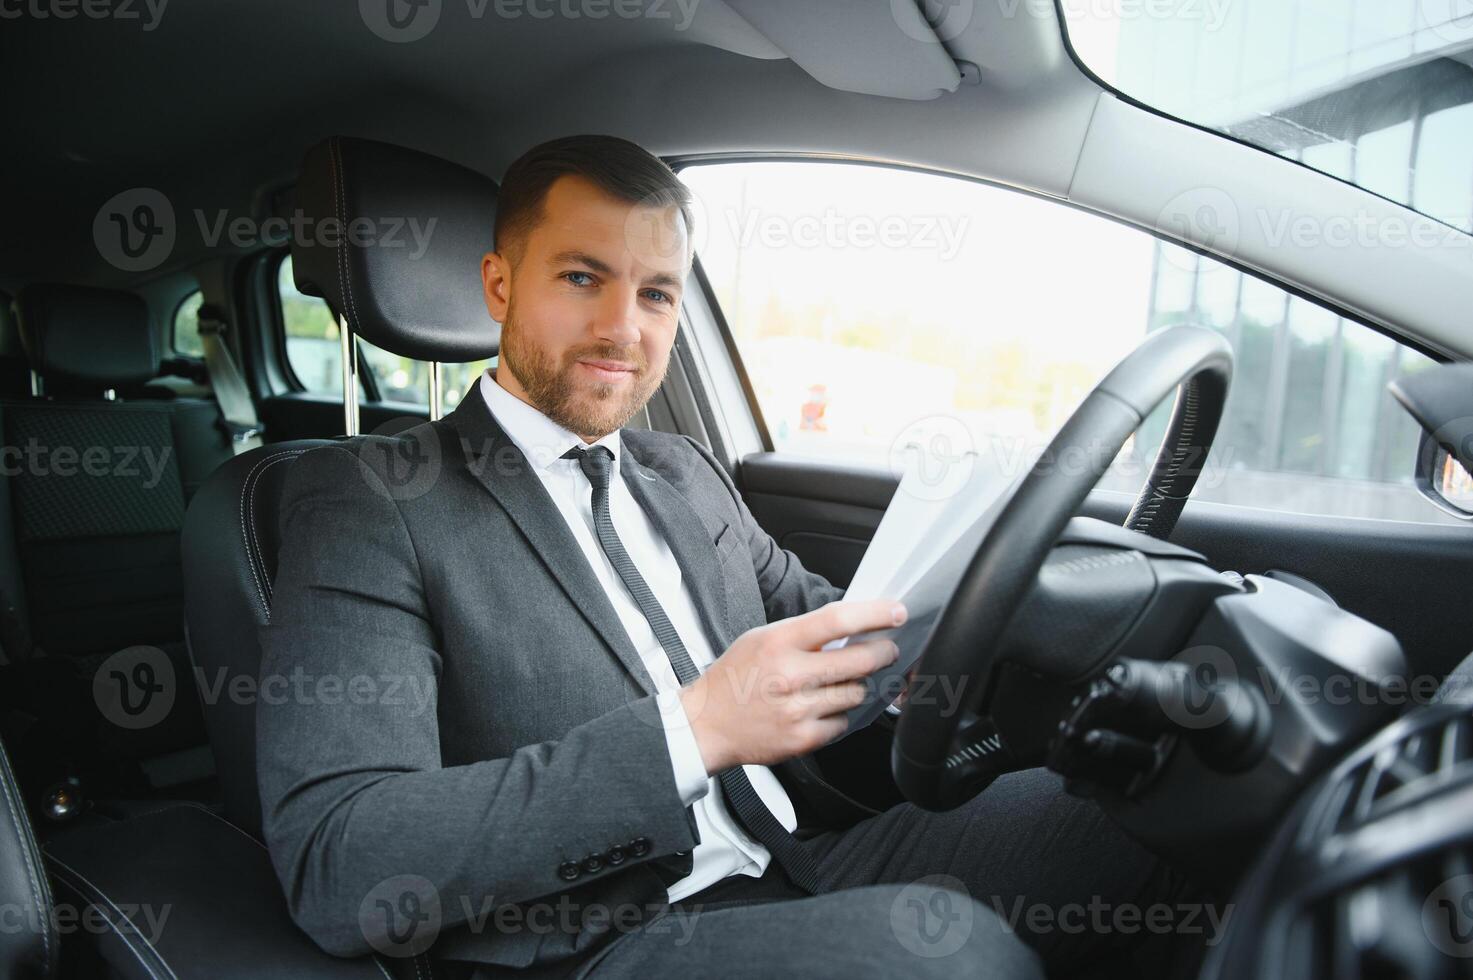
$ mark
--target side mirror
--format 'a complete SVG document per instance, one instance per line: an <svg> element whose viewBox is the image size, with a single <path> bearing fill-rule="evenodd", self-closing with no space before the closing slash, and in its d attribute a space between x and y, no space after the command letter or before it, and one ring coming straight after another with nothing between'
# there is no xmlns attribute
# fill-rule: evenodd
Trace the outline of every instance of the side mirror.
<svg viewBox="0 0 1473 980"><path fill-rule="evenodd" d="M1461 519L1473 521L1473 449L1473 361L1440 365L1395 379L1388 386L1390 393L1422 427L1423 433L1417 456L1415 482L1420 492L1439 508Z"/></svg>
<svg viewBox="0 0 1473 980"><path fill-rule="evenodd" d="M1415 482L1420 492L1439 508L1459 518L1473 521L1473 474L1448 452L1432 432L1424 431L1419 449Z"/></svg>

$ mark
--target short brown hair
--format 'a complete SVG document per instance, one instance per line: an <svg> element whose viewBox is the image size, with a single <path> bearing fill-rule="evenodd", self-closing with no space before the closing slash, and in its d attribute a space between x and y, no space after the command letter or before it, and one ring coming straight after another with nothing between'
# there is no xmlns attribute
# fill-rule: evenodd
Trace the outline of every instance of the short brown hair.
<svg viewBox="0 0 1473 980"><path fill-rule="evenodd" d="M555 180L572 174L586 178L611 195L627 202L656 207L678 207L689 236L694 233L690 191L663 161L631 141L610 135L586 134L559 138L536 145L511 163L500 185L494 229L495 246L500 252L524 239L542 218L542 204Z"/></svg>

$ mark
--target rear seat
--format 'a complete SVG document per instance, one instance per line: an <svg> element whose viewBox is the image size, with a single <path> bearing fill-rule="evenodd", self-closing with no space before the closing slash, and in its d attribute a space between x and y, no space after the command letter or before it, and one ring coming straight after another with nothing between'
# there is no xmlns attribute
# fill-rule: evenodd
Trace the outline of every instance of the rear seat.
<svg viewBox="0 0 1473 980"><path fill-rule="evenodd" d="M0 564L0 587L14 620L4 632L5 654L18 668L25 690L7 697L7 733L19 765L52 779L91 772L94 793L136 795L210 774L197 696L184 647L179 533L191 494L215 467L232 457L231 443L212 400L145 395L144 383L158 375L161 357L145 303L133 293L77 287L29 286L17 295L16 318L29 365L42 379L43 396L0 400L5 451L0 506ZM122 717L103 691L135 682L169 687L156 693L169 707L158 720ZM148 646L120 673L97 674L107 659L124 648Z"/></svg>

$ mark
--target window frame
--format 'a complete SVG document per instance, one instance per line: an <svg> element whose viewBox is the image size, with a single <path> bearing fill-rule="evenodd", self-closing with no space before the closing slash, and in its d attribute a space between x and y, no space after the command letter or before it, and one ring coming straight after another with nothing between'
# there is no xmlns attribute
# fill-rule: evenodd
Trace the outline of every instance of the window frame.
<svg viewBox="0 0 1473 980"><path fill-rule="evenodd" d="M266 290L274 328L271 332L274 354L290 392L329 399L332 394L313 391L302 383L291 362L286 342L284 310L279 285L281 268L290 256L290 249L283 248L272 252L264 265ZM381 399L376 380L356 334L354 344L360 387L360 403L387 404Z"/></svg>
<svg viewBox="0 0 1473 980"><path fill-rule="evenodd" d="M178 346L178 335L179 317L185 305L198 295L202 305L204 300L202 290L197 286L188 292L175 304L169 322L169 348L172 355L177 357L200 361L204 360L203 352L197 354L182 350Z"/></svg>

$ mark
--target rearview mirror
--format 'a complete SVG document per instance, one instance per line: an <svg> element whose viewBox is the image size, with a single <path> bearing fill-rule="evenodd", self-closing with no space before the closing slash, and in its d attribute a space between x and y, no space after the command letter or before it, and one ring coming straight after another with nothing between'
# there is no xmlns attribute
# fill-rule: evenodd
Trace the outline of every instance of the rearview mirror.
<svg viewBox="0 0 1473 980"><path fill-rule="evenodd" d="M1421 493L1443 510L1466 520L1473 520L1473 475L1441 445L1431 432L1424 431L1418 457L1416 484Z"/></svg>

